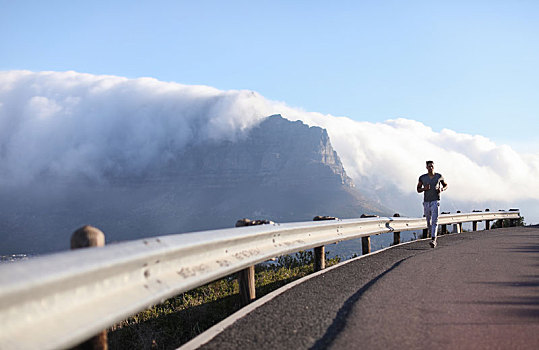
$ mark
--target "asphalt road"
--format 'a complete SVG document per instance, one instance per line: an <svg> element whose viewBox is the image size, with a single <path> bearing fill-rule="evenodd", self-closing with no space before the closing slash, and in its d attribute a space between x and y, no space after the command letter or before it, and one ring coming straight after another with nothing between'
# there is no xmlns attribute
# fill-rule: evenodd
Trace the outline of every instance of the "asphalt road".
<svg viewBox="0 0 539 350"><path fill-rule="evenodd" d="M266 303L240 319L200 348L209 349L375 349L539 349L539 228L522 227L447 235L439 238L437 248L431 249L426 240L400 246L356 260L296 286Z"/></svg>

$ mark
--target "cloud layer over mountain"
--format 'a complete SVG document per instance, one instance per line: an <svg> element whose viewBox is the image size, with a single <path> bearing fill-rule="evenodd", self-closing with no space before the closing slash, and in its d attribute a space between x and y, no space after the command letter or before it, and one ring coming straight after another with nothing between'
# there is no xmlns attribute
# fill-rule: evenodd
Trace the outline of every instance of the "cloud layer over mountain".
<svg viewBox="0 0 539 350"><path fill-rule="evenodd" d="M271 101L252 91L221 91L207 86L191 86L159 81L150 78L130 79L112 76L99 76L69 72L0 71L0 186L23 186L38 182L44 177L66 179L82 177L99 181L107 174L137 173L164 162L189 143L238 138L263 118L273 114L281 114L287 118L326 128L348 174L359 184L367 184L375 189L396 188L404 194L414 193L418 175L425 172L425 160L432 159L450 184L450 190L444 196L460 201L495 201L536 200L539 196L539 154L520 154L505 145L497 145L484 136L461 134L447 129L437 132L419 122L401 118L380 123L358 122L348 118L303 111L280 102Z"/></svg>

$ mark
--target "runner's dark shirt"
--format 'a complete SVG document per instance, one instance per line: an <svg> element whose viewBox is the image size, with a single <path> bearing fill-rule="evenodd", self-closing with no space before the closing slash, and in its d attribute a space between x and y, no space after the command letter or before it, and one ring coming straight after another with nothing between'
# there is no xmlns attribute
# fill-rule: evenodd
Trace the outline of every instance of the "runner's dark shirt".
<svg viewBox="0 0 539 350"><path fill-rule="evenodd" d="M424 202L427 202L440 200L440 194L438 190L441 186L440 182L445 181L442 175L436 172L433 178L429 177L428 173L420 176L419 181L424 185L430 184L430 190L424 191Z"/></svg>

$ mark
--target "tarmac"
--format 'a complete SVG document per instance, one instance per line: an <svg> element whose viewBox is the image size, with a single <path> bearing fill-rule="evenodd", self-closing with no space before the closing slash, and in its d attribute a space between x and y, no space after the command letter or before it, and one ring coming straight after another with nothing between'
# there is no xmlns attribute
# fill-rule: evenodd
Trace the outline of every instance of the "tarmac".
<svg viewBox="0 0 539 350"><path fill-rule="evenodd" d="M303 279L242 310L187 344L182 348L221 349L434 349L539 349L539 227L515 227L487 231L469 232L440 236L437 248L430 248L428 239L406 243L352 260Z"/></svg>

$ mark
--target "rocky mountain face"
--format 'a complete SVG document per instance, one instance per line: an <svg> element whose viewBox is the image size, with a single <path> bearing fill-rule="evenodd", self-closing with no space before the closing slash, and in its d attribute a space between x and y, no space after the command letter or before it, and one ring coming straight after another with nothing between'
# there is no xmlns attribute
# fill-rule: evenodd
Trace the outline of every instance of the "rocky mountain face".
<svg viewBox="0 0 539 350"><path fill-rule="evenodd" d="M308 182L315 181L320 185L330 186L335 183L353 188L352 180L347 176L337 153L333 150L326 130L316 127L309 127L300 121L291 122L276 114L264 120L261 124L254 128L243 138L234 142L229 141L188 146L176 159L170 161L165 171L170 177L178 177L185 181L192 181L199 182L203 177L201 185L217 181L222 186L237 186L238 184L255 183L260 186L275 186L282 185L287 186L300 185Z"/></svg>
<svg viewBox="0 0 539 350"><path fill-rule="evenodd" d="M300 121L292 122L277 115L267 118L237 140L207 142L189 145L167 162L140 174L108 178L106 183L54 184L28 190L0 190L0 237L3 242L0 249L0 255L23 253L41 253L68 249L71 232L88 223L105 231L108 243L118 241L167 234L230 227L240 218L267 219L277 222L307 221L318 215L327 215L345 218L358 217L364 213L390 215L389 210L363 197L348 176L324 129L305 125Z"/></svg>

